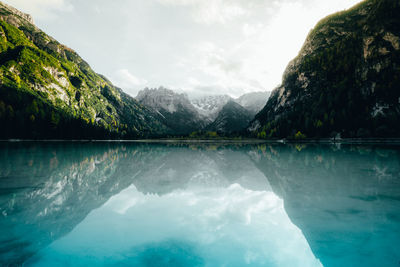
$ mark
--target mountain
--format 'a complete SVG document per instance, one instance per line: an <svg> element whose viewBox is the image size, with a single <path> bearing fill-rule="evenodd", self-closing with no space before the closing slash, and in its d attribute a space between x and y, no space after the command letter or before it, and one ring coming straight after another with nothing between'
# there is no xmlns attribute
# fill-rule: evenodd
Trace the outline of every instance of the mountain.
<svg viewBox="0 0 400 267"><path fill-rule="evenodd" d="M299 137L333 137L337 136L348 137L399 137L400 131L400 16L400 2L389 0L366 0L348 10L331 15L320 21L309 34L299 54L288 66L283 76L283 84L274 90L266 105L261 112L257 114L248 129L252 134L264 137L289 137L295 135Z"/></svg>
<svg viewBox="0 0 400 267"><path fill-rule="evenodd" d="M170 128L172 133L176 135L186 135L195 132L214 131L223 135L227 135L240 132L244 130L254 116L262 107L266 103L269 93L259 92L247 94L235 99L227 95L211 95L198 98L189 99L186 94L180 94L165 88L161 87L157 89L152 89L146 88L138 93L136 100L141 104L158 114L158 119L164 124ZM238 101L247 107L246 108L237 103Z"/></svg>
<svg viewBox="0 0 400 267"><path fill-rule="evenodd" d="M215 120L218 114L224 106L225 105L231 100L233 100L230 96L226 95L209 95L211 96L206 96L198 98L191 99L191 102L198 112L200 114L206 118L210 122Z"/></svg>
<svg viewBox="0 0 400 267"><path fill-rule="evenodd" d="M148 107L158 114L159 121L161 121L172 130L173 134L178 135L185 135L197 130L202 129L205 125L205 121L197 111L190 101L186 94L178 94L171 90L161 87L157 89L152 89L146 88L140 91L136 97L136 100L144 106Z"/></svg>
<svg viewBox="0 0 400 267"><path fill-rule="evenodd" d="M213 122L207 126L206 130L210 131L214 131L218 133L218 134L227 135L244 131L249 123L253 117L252 113L237 103L233 101L229 101L222 109L218 114L217 118Z"/></svg>
<svg viewBox="0 0 400 267"><path fill-rule="evenodd" d="M262 110L271 94L272 93L267 91L265 92L254 92L245 94L234 100L236 102L246 109L253 113L253 117L255 115Z"/></svg>
<svg viewBox="0 0 400 267"><path fill-rule="evenodd" d="M61 44L34 25L30 16L0 2L0 122L2 126L0 138L101 138L133 138L158 135L166 133L168 129L159 121L154 113L123 92L104 77L94 72L90 67L75 51Z"/></svg>
<svg viewBox="0 0 400 267"><path fill-rule="evenodd" d="M207 118L212 121L215 120L219 113L226 104L230 101L234 101L255 115L264 107L271 93L272 92L253 92L242 95L238 98L234 99L227 95L211 95L198 98L191 99L191 102L195 107L199 113Z"/></svg>

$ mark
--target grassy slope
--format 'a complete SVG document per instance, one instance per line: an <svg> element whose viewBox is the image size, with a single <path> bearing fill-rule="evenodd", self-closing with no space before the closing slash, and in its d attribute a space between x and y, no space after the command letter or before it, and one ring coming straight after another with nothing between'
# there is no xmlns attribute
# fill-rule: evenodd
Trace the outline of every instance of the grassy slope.
<svg viewBox="0 0 400 267"><path fill-rule="evenodd" d="M151 111L142 106L133 99L114 86L104 77L95 73L86 62L81 59L74 51L61 44L41 31L27 20L12 12L0 2L0 122L4 127L0 134L1 138L131 138L160 135L167 131L166 127L158 121Z"/></svg>

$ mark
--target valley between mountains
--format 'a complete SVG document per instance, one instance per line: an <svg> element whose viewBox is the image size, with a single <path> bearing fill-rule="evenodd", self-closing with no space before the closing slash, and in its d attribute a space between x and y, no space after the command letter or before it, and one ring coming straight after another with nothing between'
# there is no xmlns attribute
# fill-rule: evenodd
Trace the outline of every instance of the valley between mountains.
<svg viewBox="0 0 400 267"><path fill-rule="evenodd" d="M365 0L348 10L331 15L323 19L310 31L298 56L289 63L283 77L281 85L276 88L267 88L261 92L254 92L235 98L215 92L211 95L196 98L163 87L142 89L135 98L115 86L104 76L95 72L74 50L60 43L37 27L31 16L0 2L0 122L1 126L0 139L131 139L173 137L200 138L241 137L266 139L289 138L297 139L314 138L385 138L400 137L400 16L400 2L389 0Z"/></svg>

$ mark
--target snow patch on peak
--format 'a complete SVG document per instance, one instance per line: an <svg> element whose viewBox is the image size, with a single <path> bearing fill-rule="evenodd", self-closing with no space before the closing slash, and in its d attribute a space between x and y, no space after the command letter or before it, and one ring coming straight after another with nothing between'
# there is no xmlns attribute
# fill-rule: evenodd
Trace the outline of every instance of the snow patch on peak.
<svg viewBox="0 0 400 267"><path fill-rule="evenodd" d="M140 91L136 97L137 100L142 104L153 109L158 112L161 110L164 110L170 113L174 113L178 110L178 106L185 107L191 109L189 100L187 94L179 94L169 89L162 87L156 88L158 89L152 88L153 89L146 88Z"/></svg>
<svg viewBox="0 0 400 267"><path fill-rule="evenodd" d="M223 107L230 101L233 100L230 96L226 95L214 95L210 96L206 96L198 98L194 98L190 100L192 105L195 107L199 114L206 117L211 120L214 120Z"/></svg>

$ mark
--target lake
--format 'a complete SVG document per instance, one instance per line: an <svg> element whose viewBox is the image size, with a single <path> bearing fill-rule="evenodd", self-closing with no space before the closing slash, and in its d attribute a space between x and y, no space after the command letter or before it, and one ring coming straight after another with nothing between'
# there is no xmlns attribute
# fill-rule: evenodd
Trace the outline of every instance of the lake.
<svg viewBox="0 0 400 267"><path fill-rule="evenodd" d="M1 142L0 150L0 266L277 266L400 266L400 146L391 145L242 144L238 143L182 144L98 142Z"/></svg>

